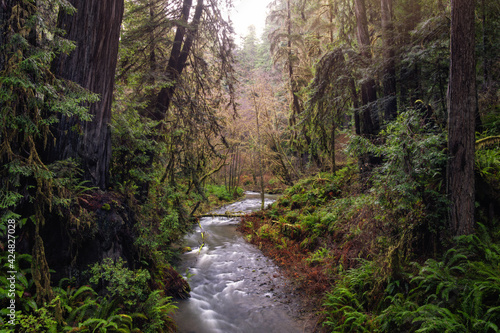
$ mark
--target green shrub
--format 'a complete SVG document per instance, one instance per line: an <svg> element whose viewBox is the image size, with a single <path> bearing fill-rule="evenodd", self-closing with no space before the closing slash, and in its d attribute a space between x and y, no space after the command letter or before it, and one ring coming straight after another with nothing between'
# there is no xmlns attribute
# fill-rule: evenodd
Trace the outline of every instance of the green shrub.
<svg viewBox="0 0 500 333"><path fill-rule="evenodd" d="M53 316L54 310L54 305L46 307L42 307L39 309L35 310L33 314L29 314L17 313L16 321L15 332L36 333L41 332L55 333L58 332L58 327L57 322Z"/></svg>
<svg viewBox="0 0 500 333"><path fill-rule="evenodd" d="M132 306L141 301L145 301L148 292L147 285L150 275L148 271L140 269L133 271L124 266L126 263L120 258L115 262L110 258L105 258L102 263L97 263L90 267L90 272L92 275L89 281L95 284L103 284L107 294L110 298L123 300L127 306Z"/></svg>
<svg viewBox="0 0 500 333"><path fill-rule="evenodd" d="M235 198L240 197L244 194L244 190L242 188L238 187L235 188L233 193L230 193L226 187L222 185L217 185L209 184L205 186L205 188L207 196L213 195L214 196L219 200L228 202L234 199Z"/></svg>

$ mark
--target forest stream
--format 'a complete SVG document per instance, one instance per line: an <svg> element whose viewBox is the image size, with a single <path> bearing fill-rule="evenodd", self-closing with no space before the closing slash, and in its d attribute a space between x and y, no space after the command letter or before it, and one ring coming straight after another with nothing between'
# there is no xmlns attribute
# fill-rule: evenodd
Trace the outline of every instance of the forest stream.
<svg viewBox="0 0 500 333"><path fill-rule="evenodd" d="M240 218L212 217L204 217L200 219L200 226L185 237L186 246L192 249L183 255L179 270L189 275L188 279L192 290L190 298L179 302L175 318L181 333L206 333L222 332L226 333L303 332L302 324L291 315L294 306L293 296L284 291L288 283L279 273L279 268L256 247L246 242L243 236L236 231ZM244 199L215 211L219 214L226 212L250 212L261 208L260 193L247 192ZM266 206L275 200L276 196L266 196L265 202Z"/></svg>

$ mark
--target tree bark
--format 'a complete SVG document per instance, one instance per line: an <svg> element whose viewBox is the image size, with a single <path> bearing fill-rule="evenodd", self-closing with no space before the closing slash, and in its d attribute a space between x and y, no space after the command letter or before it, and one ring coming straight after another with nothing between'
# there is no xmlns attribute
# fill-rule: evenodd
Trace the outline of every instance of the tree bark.
<svg viewBox="0 0 500 333"><path fill-rule="evenodd" d="M420 97L420 70L417 64L411 63L410 64L402 65L400 71L400 105L412 104ZM421 5L419 1L406 1L402 5L404 21L402 25L402 39L401 43L404 45L409 45L413 42L412 39L411 33L417 26L420 21L421 21L422 11Z"/></svg>
<svg viewBox="0 0 500 333"><path fill-rule="evenodd" d="M124 0L69 0L78 11L73 16L62 12L58 20L58 26L67 32L66 38L76 42L76 48L71 54L59 56L53 63L53 71L56 75L74 82L91 91L100 95L100 101L89 106L89 113L94 116L91 121L83 122L71 117L61 116L56 133L56 144L50 155L49 159L54 160L64 159L72 157L81 160L86 179L90 181L91 185L106 189L108 182L109 166L111 155L111 133L109 125L111 117L111 106L113 94L115 70L116 69L120 29L124 8ZM75 128L79 128L80 133L75 132Z"/></svg>
<svg viewBox="0 0 500 333"><path fill-rule="evenodd" d="M373 78L369 77L365 79L361 85L361 110L358 118L354 119L359 123L355 126L362 136L372 140L374 135L378 133L379 129L378 109L376 104L377 98L375 82ZM356 33L361 55L368 60L372 57L370 47L371 46L366 13L365 0L354 0L354 6L357 25ZM360 170L364 173L370 171L374 165L380 163L380 159L371 154L364 154L360 156L358 163Z"/></svg>
<svg viewBox="0 0 500 333"><path fill-rule="evenodd" d="M362 109L361 116L361 135L372 135L378 132L378 117L376 108L374 109L373 104L377 99L375 86L375 82L372 78L368 78L361 86ZM370 39L368 30L368 26L366 14L365 0L355 0L355 14L357 22L357 37L361 55L368 59L371 59L370 44Z"/></svg>
<svg viewBox="0 0 500 333"><path fill-rule="evenodd" d="M301 112L301 108L298 96L297 95L298 91L297 84L294 78L293 62L292 45L292 40L291 42L292 34L291 6L290 0L287 0L287 44L288 66L288 71L290 86L290 95L292 103L291 107L292 109L292 113L290 119L290 123L292 126L296 125L296 120Z"/></svg>
<svg viewBox="0 0 500 333"><path fill-rule="evenodd" d="M356 89L355 82L353 78L349 78L349 87L352 101L354 110L354 117L355 123L354 121L355 130L355 134L357 135L361 135L361 129L359 111L359 101L358 94Z"/></svg>
<svg viewBox="0 0 500 333"><path fill-rule="evenodd" d="M392 0L381 0L381 21L383 37L383 41L384 73L383 80L384 96L384 100L383 104L385 121L389 121L395 118L397 114L396 83L396 75L394 57L394 51L393 47L394 43L394 29L392 21Z"/></svg>
<svg viewBox="0 0 500 333"><path fill-rule="evenodd" d="M449 157L447 173L447 184L450 201L450 225L453 235L471 234L474 229L474 203L475 199L474 160L476 93L475 60L475 20L474 1L466 0L451 0L451 17L450 68L448 92L448 149Z"/></svg>
<svg viewBox="0 0 500 333"><path fill-rule="evenodd" d="M149 57L150 73L150 84L153 85L155 84L155 80L157 67L156 48L156 40L155 31L154 27L152 27L150 33L150 53ZM155 8L155 2L150 0L149 5L149 14L151 22L155 22L156 17Z"/></svg>
<svg viewBox="0 0 500 333"><path fill-rule="evenodd" d="M260 183L261 209L262 210L264 209L265 199L264 181L263 176L264 171L263 164L262 147L261 143L260 130L260 124L259 120L260 116L259 108L259 104L256 99L257 94L254 90L252 93L253 97L253 102L256 114L257 139L258 156L259 162Z"/></svg>

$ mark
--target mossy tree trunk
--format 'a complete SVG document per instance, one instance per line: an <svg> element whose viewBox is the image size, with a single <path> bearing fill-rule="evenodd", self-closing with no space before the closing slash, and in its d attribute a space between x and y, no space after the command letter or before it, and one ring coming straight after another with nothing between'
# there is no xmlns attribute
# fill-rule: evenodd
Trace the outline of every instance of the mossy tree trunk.
<svg viewBox="0 0 500 333"><path fill-rule="evenodd" d="M164 120L173 98L177 85L176 81L180 78L187 64L188 57L190 53L198 31L204 7L204 0L198 0L192 20L189 24L188 21L192 4L192 0L184 0L181 14L174 39L172 48L166 71L167 77L171 80L172 84L166 87L162 88L158 94L156 104L156 108L153 113L153 120Z"/></svg>

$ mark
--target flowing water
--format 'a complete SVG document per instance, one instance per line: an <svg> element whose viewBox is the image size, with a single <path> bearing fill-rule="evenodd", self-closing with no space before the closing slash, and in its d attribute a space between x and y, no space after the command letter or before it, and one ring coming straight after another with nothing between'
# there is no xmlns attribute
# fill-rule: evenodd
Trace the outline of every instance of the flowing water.
<svg viewBox="0 0 500 333"><path fill-rule="evenodd" d="M299 322L290 315L288 296L282 292L288 282L280 276L279 269L254 246L248 243L236 230L240 218L206 217L200 219L200 227L185 237L186 245L193 250L182 255L182 264L178 267L181 272L187 271L191 290L191 297L178 303L179 309L175 317L180 333L213 333L217 332L232 333L294 333L303 331ZM261 208L260 193L247 192L244 199L214 212L214 213L235 212L251 212ZM266 206L274 201L276 197L266 196Z"/></svg>

